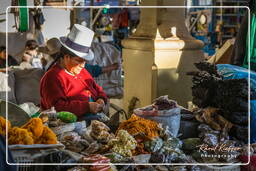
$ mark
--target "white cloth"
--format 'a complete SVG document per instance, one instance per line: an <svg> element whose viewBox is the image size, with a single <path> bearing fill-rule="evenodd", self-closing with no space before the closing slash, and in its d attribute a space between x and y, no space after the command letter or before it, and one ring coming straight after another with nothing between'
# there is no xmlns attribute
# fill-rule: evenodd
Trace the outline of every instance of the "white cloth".
<svg viewBox="0 0 256 171"><path fill-rule="evenodd" d="M9 101L10 102L16 103L15 92L15 82L14 73L12 72L8 72L8 75L5 73L0 72L0 99ZM8 95L8 100L7 98ZM6 92L7 90L7 94Z"/></svg>
<svg viewBox="0 0 256 171"><path fill-rule="evenodd" d="M102 67L110 65L115 63L119 63L119 67L120 65L121 66L121 53L112 45L107 43L92 43L91 48L94 53L95 56L93 60L88 62L90 63L88 64L94 65L96 64ZM95 80L99 86L100 85L104 90L108 97L114 98L118 98L122 97L123 93L122 81L121 77L122 71L120 67L120 68L109 73L102 74L96 78L95 79Z"/></svg>

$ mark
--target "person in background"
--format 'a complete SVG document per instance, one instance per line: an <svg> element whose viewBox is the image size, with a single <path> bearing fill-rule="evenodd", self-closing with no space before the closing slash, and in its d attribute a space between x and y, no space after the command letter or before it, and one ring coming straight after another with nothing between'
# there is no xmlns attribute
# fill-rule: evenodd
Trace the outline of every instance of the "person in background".
<svg viewBox="0 0 256 171"><path fill-rule="evenodd" d="M100 75L105 73L109 73L114 70L117 70L119 66L118 63L114 63L114 64L103 67L102 67L98 65L94 65L88 64L86 62L85 67L85 68L92 76L93 77L98 77Z"/></svg>
<svg viewBox="0 0 256 171"><path fill-rule="evenodd" d="M52 38L48 40L45 47L39 47L38 51L48 56L44 58L46 58L47 62L44 63L43 67L46 71L55 63L58 58L59 55L61 55L60 52L61 45L58 39L56 38ZM85 64L85 68L92 76L93 77L97 77L102 74L107 73L109 73L114 70L118 69L119 66L118 63L114 63L114 64L102 67L98 65L92 65L87 63Z"/></svg>
<svg viewBox="0 0 256 171"><path fill-rule="evenodd" d="M0 68L4 70L10 66L14 66L18 65L18 63L12 56L8 55L8 58L6 56L6 47L4 46L0 46ZM8 67L7 65L7 61L8 60Z"/></svg>
<svg viewBox="0 0 256 171"><path fill-rule="evenodd" d="M24 68L43 68L44 59L43 59L41 54L38 51L38 45L36 41L34 40L28 40L26 43L24 52L22 56L22 61L20 65L20 66Z"/></svg>
<svg viewBox="0 0 256 171"><path fill-rule="evenodd" d="M7 58L6 55L6 47L4 46L0 46L0 68L4 68L8 67L9 66L14 66L18 65L18 62L10 55L8 55L8 59ZM8 66L7 65L7 59L8 60Z"/></svg>
<svg viewBox="0 0 256 171"><path fill-rule="evenodd" d="M256 25L256 20L254 19L253 21L253 14L255 17L256 13L256 0L247 0L248 4L248 6L250 9L250 14L251 18L249 18L248 13L248 9L242 19L241 24L241 25L237 34L233 48L230 56L230 60L229 62L230 64L240 66L249 68L248 67L248 56L249 58L248 50L250 49L248 45L249 40L248 35L248 23L250 19L250 32L251 30L250 36L251 40L250 44L252 48L253 46L254 39L251 39L256 36L252 35L253 30L255 34L256 33L252 27ZM256 67L255 62L251 60L251 70L252 70L256 71ZM251 55L250 55L252 59L254 58L252 53L251 51ZM255 52L256 52L256 50L254 50ZM256 53L253 54L255 54L256 56ZM253 22L254 20L254 24Z"/></svg>
<svg viewBox="0 0 256 171"><path fill-rule="evenodd" d="M44 57L42 57L46 60L43 62L42 61L43 67L43 69L46 71L48 71L49 68L56 63L59 58L61 46L62 46L58 39L59 38L51 38L46 42L46 46L43 46L38 48L38 52L42 53Z"/></svg>
<svg viewBox="0 0 256 171"><path fill-rule="evenodd" d="M57 111L66 111L71 112L78 116L79 119L88 121L98 119L96 114L103 111L108 100L108 99L101 86L97 85L95 81L89 73L84 67L86 62L93 59L94 55L90 48L93 40L94 32L88 28L79 24L75 24L70 32L67 37L60 37L61 48L60 51L62 55L59 55L54 64L45 74L41 80L40 85L41 105L41 109L44 110L49 109L54 106Z"/></svg>

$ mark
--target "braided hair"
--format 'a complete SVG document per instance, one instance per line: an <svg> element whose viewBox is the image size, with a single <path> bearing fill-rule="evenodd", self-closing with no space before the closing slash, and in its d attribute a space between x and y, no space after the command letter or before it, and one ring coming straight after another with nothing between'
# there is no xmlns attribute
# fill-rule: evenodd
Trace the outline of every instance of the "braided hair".
<svg viewBox="0 0 256 171"><path fill-rule="evenodd" d="M60 49L60 50L61 51L54 54L50 56L52 56L54 60L50 65L47 70L47 71L55 64L60 61L60 60L62 57L63 59L66 54L70 56L71 57L76 57L77 55L72 52L65 47L63 45Z"/></svg>

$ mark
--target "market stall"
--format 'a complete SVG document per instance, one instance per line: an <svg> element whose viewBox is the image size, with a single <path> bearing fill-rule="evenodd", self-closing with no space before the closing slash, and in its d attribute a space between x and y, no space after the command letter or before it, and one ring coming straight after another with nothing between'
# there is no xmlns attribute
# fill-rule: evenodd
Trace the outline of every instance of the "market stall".
<svg viewBox="0 0 256 171"><path fill-rule="evenodd" d="M228 66L221 65L217 67L208 63L197 63L196 66L200 71L189 73L189 75L193 75L193 103L197 106L189 110L181 106L166 96L162 96L156 99L153 104L145 107L135 109L131 117L119 123L117 127L111 126L108 118L103 117L101 121L94 120L90 123L83 121L79 121L75 115L69 112L56 112L53 108L34 116L23 125L18 127L13 127L9 120L7 126L5 118L1 117L1 135L6 136L6 128L8 133L8 144L16 162L21 163L40 163L87 164L93 164L88 166L58 166L58 169L65 168L70 170L105 170L114 169L113 164L157 164L161 163L168 164L191 163L189 164L202 163L210 163L213 165L218 163L227 164L242 164L246 162L245 158L248 156L248 103L247 99L248 93L248 87L246 79L241 78L223 79L226 75ZM115 169L132 170L136 166L116 166ZM205 166L190 166L194 169L205 169ZM256 93L254 89L251 94L251 100L256 98ZM196 123L196 126L188 126L190 123ZM173 168L170 166L156 166L159 167ZM25 157L21 160L22 154L27 157L25 162ZM185 121L187 125L182 125ZM221 99L225 99L225 103ZM186 168L184 166L178 168Z"/></svg>
<svg viewBox="0 0 256 171"><path fill-rule="evenodd" d="M249 81L248 70L243 68L231 65L216 65L204 62L194 63L203 60L204 55L201 50L204 45L201 41L194 39L187 30L184 17L185 9L180 8L160 9L147 8L133 11L128 8L119 9L115 8L101 8L92 10L90 15L94 16L87 26L93 29L96 33L90 48L94 53L94 59L87 64L105 66L117 63L121 66L123 61L124 67L101 75L94 80L102 87L110 101L117 97L121 101L120 105L109 103L110 107L117 111L113 115L110 111L107 116L102 112L96 112L97 120L93 119L88 120L82 119L77 114L48 107L44 110L40 109L40 103L39 84L46 71L37 68L31 69L15 70L19 67L12 67L7 73L0 73L0 81L8 84L0 84L0 135L6 138L9 151L14 160L7 161L17 166L19 170L31 170L35 171L56 170L80 171L84 170L95 171L119 170L123 171L148 170L193 170L200 171L217 170L238 171L242 168L255 170L256 136L256 73L251 72ZM39 31L44 22L40 20L45 12L46 23L50 20L49 35L57 36L57 32L62 36L66 34L68 25L85 21L84 15L87 10L55 9L34 10ZM148 0L143 1L142 5L182 5L184 1L166 1ZM56 28L56 18L68 18L69 14L71 19L59 24L63 29ZM55 77L46 84L50 87L56 86ZM91 110L87 111L78 105L77 109L91 116ZM47 4L51 5L55 4L54 0L46 0ZM67 6L68 1L59 1L63 5ZM129 12L134 14L133 18L129 16ZM250 158L252 163L246 165ZM72 3L81 5L83 2ZM61 10L61 15L55 12Z"/></svg>

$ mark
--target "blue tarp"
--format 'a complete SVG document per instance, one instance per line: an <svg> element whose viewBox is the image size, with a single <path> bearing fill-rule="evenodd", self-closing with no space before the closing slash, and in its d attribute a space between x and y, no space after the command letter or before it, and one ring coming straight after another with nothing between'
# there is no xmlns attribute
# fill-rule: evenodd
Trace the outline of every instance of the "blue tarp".
<svg viewBox="0 0 256 171"><path fill-rule="evenodd" d="M218 64L217 67L219 72L224 78L225 79L240 79L244 78L248 79L249 77L249 70L241 67L228 64ZM250 103L251 110L250 111L251 116L250 117L250 130L251 134L250 138L250 143L255 143L256 141L256 100L251 100ZM251 71L250 76L250 83L251 89L256 89L256 72Z"/></svg>

